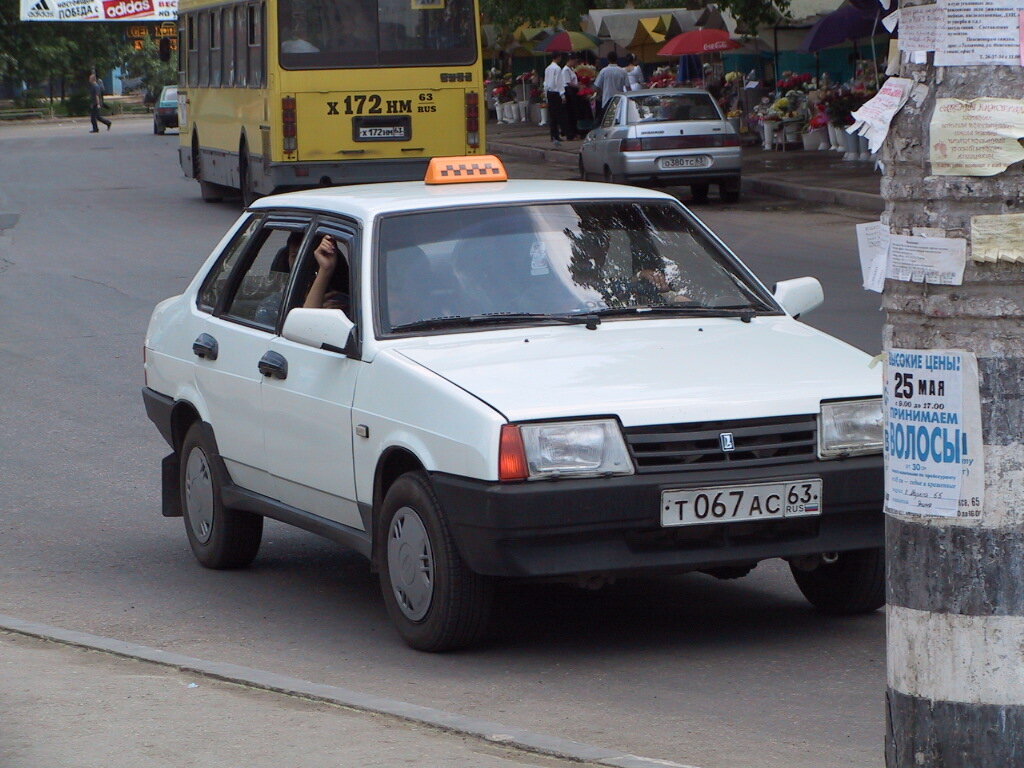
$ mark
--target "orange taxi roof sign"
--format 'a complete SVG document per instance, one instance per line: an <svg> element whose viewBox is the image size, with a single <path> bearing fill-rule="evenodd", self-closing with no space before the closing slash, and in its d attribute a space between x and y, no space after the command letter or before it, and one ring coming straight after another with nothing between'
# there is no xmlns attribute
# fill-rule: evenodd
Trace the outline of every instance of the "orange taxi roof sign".
<svg viewBox="0 0 1024 768"><path fill-rule="evenodd" d="M425 183L432 184L507 181L508 177L505 167L499 158L493 155L472 156L435 157L430 160L425 176Z"/></svg>

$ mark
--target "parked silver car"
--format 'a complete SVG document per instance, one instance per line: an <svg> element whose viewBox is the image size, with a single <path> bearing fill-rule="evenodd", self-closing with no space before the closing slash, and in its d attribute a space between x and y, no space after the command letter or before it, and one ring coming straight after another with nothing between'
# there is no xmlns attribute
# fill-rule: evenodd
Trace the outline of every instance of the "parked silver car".
<svg viewBox="0 0 1024 768"><path fill-rule="evenodd" d="M739 136L725 118L709 92L699 89L673 88L639 90L617 95L610 101L599 126L590 132L581 147L579 160L580 174L584 180L598 178L609 182L672 185L689 185L696 200L706 200L710 183L717 183L723 201L736 202L740 196L741 153Z"/></svg>

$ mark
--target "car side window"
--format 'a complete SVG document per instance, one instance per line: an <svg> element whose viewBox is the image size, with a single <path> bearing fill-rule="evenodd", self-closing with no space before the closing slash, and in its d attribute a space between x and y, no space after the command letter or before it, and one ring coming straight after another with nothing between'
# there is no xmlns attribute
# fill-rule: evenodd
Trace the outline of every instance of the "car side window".
<svg viewBox="0 0 1024 768"><path fill-rule="evenodd" d="M260 235L258 247L237 282L234 293L224 311L224 319L234 319L273 332L276 328L284 303L285 294L294 264L305 230L268 226L263 229Z"/></svg>
<svg viewBox="0 0 1024 768"><path fill-rule="evenodd" d="M230 276L241 255L246 251L254 235L259 228L261 217L253 215L248 222L241 228L234 239L225 249L205 280L203 285L199 292L197 302L198 308L210 313L216 308L226 288Z"/></svg>
<svg viewBox="0 0 1024 768"><path fill-rule="evenodd" d="M612 127L616 124L620 101L620 97L616 96L608 103L601 125L602 128L607 128Z"/></svg>
<svg viewBox="0 0 1024 768"><path fill-rule="evenodd" d="M308 298L321 268L316 258L315 250L323 244L325 236L333 241L337 255L335 264L329 276L325 274L325 285L319 287L323 293L323 301L319 308L328 308L341 309L353 320L355 315L352 311L352 286L354 282L352 274L352 235L339 228L321 225L315 230L299 260L295 283L288 304L289 309L306 306Z"/></svg>

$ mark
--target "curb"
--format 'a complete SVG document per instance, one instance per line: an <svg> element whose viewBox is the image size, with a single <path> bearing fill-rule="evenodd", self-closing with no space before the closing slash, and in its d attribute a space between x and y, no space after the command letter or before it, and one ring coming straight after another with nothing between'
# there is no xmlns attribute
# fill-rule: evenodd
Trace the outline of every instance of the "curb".
<svg viewBox="0 0 1024 768"><path fill-rule="evenodd" d="M20 127L40 125L89 125L91 119L87 116L73 116L37 118L18 120L0 120L0 129L7 127ZM117 120L152 119L152 113L129 113L127 114L108 114L103 116Z"/></svg>
<svg viewBox="0 0 1024 768"><path fill-rule="evenodd" d="M885 204L882 196L870 193L804 185L770 178L759 175L743 175L742 182L743 191L764 194L788 199L836 205L877 213L884 212ZM549 149L497 141L488 143L489 152L534 162L555 163L573 168L577 165L577 153L554 148Z"/></svg>
<svg viewBox="0 0 1024 768"><path fill-rule="evenodd" d="M477 738L487 742L529 753L618 768L695 768L670 761L643 757L508 726L498 723L334 686L322 684L229 663L208 661L154 648L24 620L0 614L0 630L63 644L157 664L226 682L383 715L443 731Z"/></svg>

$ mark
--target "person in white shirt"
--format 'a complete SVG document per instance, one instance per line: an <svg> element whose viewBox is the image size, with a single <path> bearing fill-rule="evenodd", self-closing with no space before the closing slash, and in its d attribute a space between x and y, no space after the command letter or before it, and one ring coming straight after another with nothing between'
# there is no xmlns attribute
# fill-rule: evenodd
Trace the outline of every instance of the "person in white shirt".
<svg viewBox="0 0 1024 768"><path fill-rule="evenodd" d="M544 85L549 112L548 118L552 142L557 146L561 143L560 128L565 124L565 119L563 98L565 91L562 73L563 69L562 65L563 55L560 51L551 54L551 62L545 70Z"/></svg>
<svg viewBox="0 0 1024 768"><path fill-rule="evenodd" d="M609 101L617 94L622 93L628 90L628 75L625 70L618 66L618 55L612 52L607 55L608 65L599 72L594 84L596 89L600 94L601 114L596 118L601 121L605 109Z"/></svg>
<svg viewBox="0 0 1024 768"><path fill-rule="evenodd" d="M636 60L635 55L631 53L626 56L625 66L622 68L627 72L628 78L628 90L638 90L644 87L644 76L642 68Z"/></svg>
<svg viewBox="0 0 1024 768"><path fill-rule="evenodd" d="M562 75L564 88L565 124L565 138L570 141L578 138L577 128L578 124L578 78L575 71L575 67L579 61L576 54L570 52L566 63L562 70Z"/></svg>

